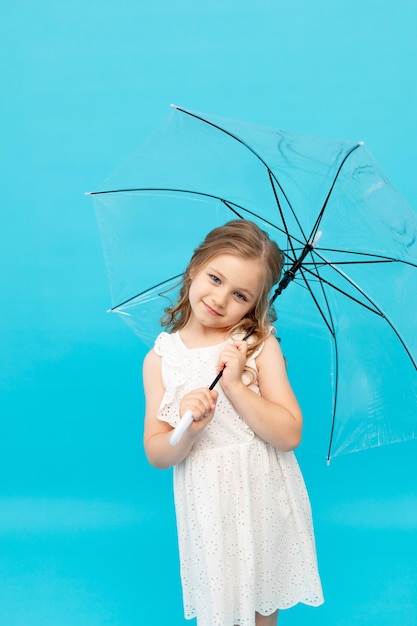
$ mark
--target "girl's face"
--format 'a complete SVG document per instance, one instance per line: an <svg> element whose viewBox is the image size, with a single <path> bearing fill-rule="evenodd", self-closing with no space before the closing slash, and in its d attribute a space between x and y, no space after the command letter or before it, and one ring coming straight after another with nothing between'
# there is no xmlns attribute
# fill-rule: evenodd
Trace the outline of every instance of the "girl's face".
<svg viewBox="0 0 417 626"><path fill-rule="evenodd" d="M191 271L191 283L189 293L189 299L192 312L191 321L195 321L207 328L225 330L235 325L248 313L254 308L261 293L263 276L261 262L257 259L245 259L229 254L220 254L214 257L194 274Z"/></svg>

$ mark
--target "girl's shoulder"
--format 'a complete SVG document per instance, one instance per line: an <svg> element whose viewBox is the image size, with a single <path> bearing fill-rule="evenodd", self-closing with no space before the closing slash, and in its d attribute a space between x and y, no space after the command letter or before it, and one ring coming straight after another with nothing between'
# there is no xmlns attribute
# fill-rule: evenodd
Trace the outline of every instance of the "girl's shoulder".
<svg viewBox="0 0 417 626"><path fill-rule="evenodd" d="M154 342L154 349L155 349L159 346L164 345L172 341L172 335L166 331L162 331L156 338Z"/></svg>
<svg viewBox="0 0 417 626"><path fill-rule="evenodd" d="M272 369L279 368L282 364L286 369L286 361L281 348L279 339L276 336L275 332L271 332L260 347L259 347L254 356L257 360L258 366L262 365Z"/></svg>
<svg viewBox="0 0 417 626"><path fill-rule="evenodd" d="M178 339L178 332L170 333L164 331L159 334L155 340L153 350L158 356L170 358L175 359L178 349L179 344Z"/></svg>
<svg viewBox="0 0 417 626"><path fill-rule="evenodd" d="M275 345L275 344L279 345L276 336L276 330L275 328L271 326L268 334L262 343L257 347L252 356L252 358L256 359L262 355L265 351L265 347L270 345L271 343Z"/></svg>

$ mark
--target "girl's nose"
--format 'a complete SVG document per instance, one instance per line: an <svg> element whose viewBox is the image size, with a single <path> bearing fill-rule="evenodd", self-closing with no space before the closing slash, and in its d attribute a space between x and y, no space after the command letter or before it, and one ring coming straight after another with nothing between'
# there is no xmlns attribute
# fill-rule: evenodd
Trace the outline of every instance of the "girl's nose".
<svg viewBox="0 0 417 626"><path fill-rule="evenodd" d="M214 305L220 308L224 308L226 304L226 293L218 289L217 289L215 294L212 297L212 301Z"/></svg>

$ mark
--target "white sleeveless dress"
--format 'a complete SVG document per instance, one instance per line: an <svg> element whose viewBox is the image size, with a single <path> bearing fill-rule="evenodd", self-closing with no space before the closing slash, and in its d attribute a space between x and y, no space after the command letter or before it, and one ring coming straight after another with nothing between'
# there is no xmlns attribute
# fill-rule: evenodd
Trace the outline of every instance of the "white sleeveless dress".
<svg viewBox="0 0 417 626"><path fill-rule="evenodd" d="M293 452L281 452L258 437L237 414L223 392L219 383L216 388L219 394L214 418L199 436L187 458L174 468L174 488L185 618L197 618L198 626L255 626L255 610L264 615L301 603L317 606L324 601L318 572L310 505L303 478ZM174 427L179 422L179 403L184 394L193 389L209 385L215 377L220 353L227 342L204 348L188 349L177 333L170 334L163 332L157 337L154 350L162 357L162 378L166 391L157 417ZM255 355L246 364L256 370ZM258 391L257 385L250 385L254 391Z"/></svg>

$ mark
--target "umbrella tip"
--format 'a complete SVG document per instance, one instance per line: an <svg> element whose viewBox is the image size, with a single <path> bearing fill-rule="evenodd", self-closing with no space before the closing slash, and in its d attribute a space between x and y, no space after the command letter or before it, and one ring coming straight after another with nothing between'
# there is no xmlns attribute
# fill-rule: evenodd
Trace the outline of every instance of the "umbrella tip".
<svg viewBox="0 0 417 626"><path fill-rule="evenodd" d="M177 109L178 109L180 108L176 105L172 103L171 102L170 107Z"/></svg>
<svg viewBox="0 0 417 626"><path fill-rule="evenodd" d="M365 144L365 142L363 141L359 141L358 144L360 146L364 146Z"/></svg>

